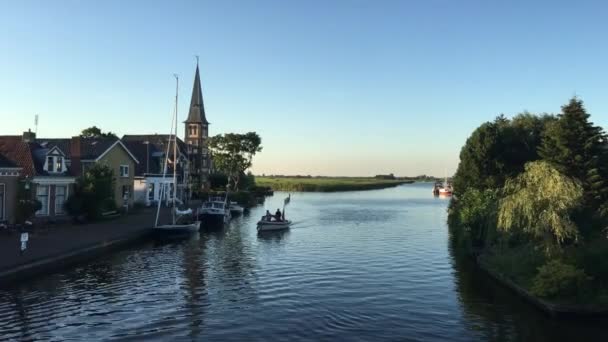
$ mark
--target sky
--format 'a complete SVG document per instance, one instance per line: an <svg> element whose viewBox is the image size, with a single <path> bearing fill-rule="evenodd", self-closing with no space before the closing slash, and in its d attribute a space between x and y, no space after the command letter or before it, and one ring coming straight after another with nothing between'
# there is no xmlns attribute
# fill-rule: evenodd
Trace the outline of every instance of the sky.
<svg viewBox="0 0 608 342"><path fill-rule="evenodd" d="M186 119L196 64L195 55L199 55L202 85L210 134L256 131L262 136L263 150L254 160L254 174L284 174L365 176L391 173L402 176L451 174L457 167L460 149L474 128L504 112L507 118L523 111L556 113L574 94L583 100L595 123L608 128L608 19L608 3L600 1L392 1L388 0L198 1L0 1L0 135L17 134L34 127L34 115L39 114L38 137L70 137L93 125L119 134L169 133L175 90L174 73L180 76L179 117Z"/></svg>

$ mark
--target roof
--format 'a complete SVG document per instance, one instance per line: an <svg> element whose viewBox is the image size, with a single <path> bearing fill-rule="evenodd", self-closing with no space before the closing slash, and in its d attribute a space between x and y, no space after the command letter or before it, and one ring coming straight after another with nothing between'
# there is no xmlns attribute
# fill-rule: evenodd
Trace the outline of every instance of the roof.
<svg viewBox="0 0 608 342"><path fill-rule="evenodd" d="M0 155L0 168L14 168L18 167L17 164L16 164L3 155L1 153Z"/></svg>
<svg viewBox="0 0 608 342"><path fill-rule="evenodd" d="M23 141L22 136L0 136L0 154L2 154L5 160L23 169L23 175L33 177L35 174L35 169L31 151L30 144Z"/></svg>
<svg viewBox="0 0 608 342"><path fill-rule="evenodd" d="M162 173L162 169L168 141L173 137L170 135L148 134L149 135L126 135L122 137L122 140L127 147L135 156L140 162L136 167L136 175L142 175L146 173L157 174ZM187 145L177 137L177 144L181 155L187 156ZM169 150L169 156L173 156L173 151ZM180 170L179 165L177 170Z"/></svg>
<svg viewBox="0 0 608 342"><path fill-rule="evenodd" d="M124 135L121 140L125 142L136 141L143 142L147 141L155 145L158 150L164 152L166 149L166 145L169 140L172 139L172 135L166 134L145 134L141 135ZM178 148L182 154L187 154L188 149L186 144L177 136L177 144Z"/></svg>
<svg viewBox="0 0 608 342"><path fill-rule="evenodd" d="M142 175L146 173L160 173L162 165L159 158L154 156L155 153L159 152L155 144L151 143L147 144L142 141L136 140L131 141L122 141L127 147L140 162L141 163L135 165L135 175Z"/></svg>
<svg viewBox="0 0 608 342"><path fill-rule="evenodd" d="M66 158L70 159L71 149L71 139L67 138L37 138L36 140L42 148L48 148L49 150L55 147L59 148L64 154Z"/></svg>
<svg viewBox="0 0 608 342"><path fill-rule="evenodd" d="M188 117L185 123L196 123L209 124L206 118L203 100L201 84L198 63L197 63L194 82L192 92L191 100Z"/></svg>

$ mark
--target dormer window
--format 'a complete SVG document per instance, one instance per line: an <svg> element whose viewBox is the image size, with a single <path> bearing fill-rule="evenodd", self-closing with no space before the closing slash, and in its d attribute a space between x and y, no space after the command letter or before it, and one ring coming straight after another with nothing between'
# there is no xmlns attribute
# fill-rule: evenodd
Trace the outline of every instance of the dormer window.
<svg viewBox="0 0 608 342"><path fill-rule="evenodd" d="M61 156L48 156L46 161L45 170L48 172L55 173L59 173L64 172L64 158Z"/></svg>

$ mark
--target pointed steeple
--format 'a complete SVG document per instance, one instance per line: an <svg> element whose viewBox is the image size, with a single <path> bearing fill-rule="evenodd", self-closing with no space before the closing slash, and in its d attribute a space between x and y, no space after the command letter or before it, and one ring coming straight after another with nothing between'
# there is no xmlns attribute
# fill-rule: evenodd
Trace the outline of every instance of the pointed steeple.
<svg viewBox="0 0 608 342"><path fill-rule="evenodd" d="M200 79L198 61L198 56L195 76L191 99L191 102L188 117L186 121L188 123L196 123L209 124L206 118L205 113Z"/></svg>

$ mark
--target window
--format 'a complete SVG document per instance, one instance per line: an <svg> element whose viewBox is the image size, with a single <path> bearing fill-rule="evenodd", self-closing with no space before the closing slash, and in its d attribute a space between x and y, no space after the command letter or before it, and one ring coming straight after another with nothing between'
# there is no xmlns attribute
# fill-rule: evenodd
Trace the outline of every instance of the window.
<svg viewBox="0 0 608 342"><path fill-rule="evenodd" d="M198 136L198 127L195 125L189 125L189 136L194 136L194 137Z"/></svg>
<svg viewBox="0 0 608 342"><path fill-rule="evenodd" d="M47 156L46 166L45 171L56 173L54 172L60 173L64 171L64 160L62 156Z"/></svg>
<svg viewBox="0 0 608 342"><path fill-rule="evenodd" d="M64 209L63 209L67 194L67 186L56 186L55 191L55 214L62 214L64 213Z"/></svg>
<svg viewBox="0 0 608 342"><path fill-rule="evenodd" d="M198 146L199 144L198 140L195 140L192 142L194 146Z"/></svg>
<svg viewBox="0 0 608 342"><path fill-rule="evenodd" d="M56 157L56 167L55 171L58 172L62 172L63 170L63 157Z"/></svg>
<svg viewBox="0 0 608 342"><path fill-rule="evenodd" d="M47 158L47 166L46 170L52 172L54 172L55 168L54 167L54 157L50 156L48 157Z"/></svg>
<svg viewBox="0 0 608 342"><path fill-rule="evenodd" d="M36 198L42 205L40 210L36 212L36 215L48 215L49 213L49 186L47 185L38 185L36 191Z"/></svg>
<svg viewBox="0 0 608 342"><path fill-rule="evenodd" d="M0 221L4 221L5 219L5 186L4 184L0 184Z"/></svg>
<svg viewBox="0 0 608 342"><path fill-rule="evenodd" d="M120 165L119 171L120 177L124 178L128 178L129 176L129 166L127 165Z"/></svg>

